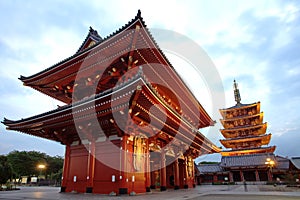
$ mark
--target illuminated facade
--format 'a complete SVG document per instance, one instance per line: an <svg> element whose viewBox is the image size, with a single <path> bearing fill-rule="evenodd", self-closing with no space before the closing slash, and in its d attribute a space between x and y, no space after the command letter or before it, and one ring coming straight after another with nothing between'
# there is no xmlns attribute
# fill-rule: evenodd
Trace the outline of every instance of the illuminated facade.
<svg viewBox="0 0 300 200"><path fill-rule="evenodd" d="M158 47L145 25L139 11L137 16L127 24L106 38L102 38L97 32L91 28L88 35L79 49L74 55L38 73L28 77L21 76L20 79L24 84L67 104L54 110L34 116L16 121L4 119L3 123L7 126L7 130L13 130L59 142L66 146L63 176L61 191L66 192L74 191L79 192L110 194L144 193L156 188L162 191L168 189L191 188L195 185L193 159L201 155L221 151L197 130L201 128L214 125L213 121L179 76L163 53Z"/></svg>

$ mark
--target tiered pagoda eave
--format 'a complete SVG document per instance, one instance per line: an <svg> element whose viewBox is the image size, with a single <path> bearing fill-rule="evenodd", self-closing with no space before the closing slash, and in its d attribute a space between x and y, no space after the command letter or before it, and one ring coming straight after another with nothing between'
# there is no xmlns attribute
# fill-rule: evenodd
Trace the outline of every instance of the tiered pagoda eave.
<svg viewBox="0 0 300 200"><path fill-rule="evenodd" d="M221 152L222 156L246 155L250 154L263 153L273 153L276 147L264 147L270 143L271 134L266 134L267 124L263 122L263 112L260 112L260 102L249 104L242 104L240 95L239 90L235 81L234 82L234 93L236 102L237 102L235 106L228 108L220 109L221 116L224 118L220 120L224 128L220 130L225 139L220 140L221 144L226 148L230 148L230 150L224 150Z"/></svg>

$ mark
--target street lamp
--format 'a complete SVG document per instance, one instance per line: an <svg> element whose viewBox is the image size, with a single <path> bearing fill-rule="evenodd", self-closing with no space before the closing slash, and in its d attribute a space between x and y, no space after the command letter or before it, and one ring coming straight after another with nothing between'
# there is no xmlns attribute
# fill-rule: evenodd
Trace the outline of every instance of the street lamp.
<svg viewBox="0 0 300 200"><path fill-rule="evenodd" d="M275 161L270 158L267 158L265 163L270 170L272 180L273 179L272 168L274 167L275 163Z"/></svg>
<svg viewBox="0 0 300 200"><path fill-rule="evenodd" d="M270 159L272 158L267 158L265 163L272 171L272 168L275 164L274 160Z"/></svg>
<svg viewBox="0 0 300 200"><path fill-rule="evenodd" d="M40 164L39 163L38 168L42 170L43 168L44 170L46 166L44 164Z"/></svg>
<svg viewBox="0 0 300 200"><path fill-rule="evenodd" d="M46 167L46 165L44 164L40 164L38 165L37 166L37 167L40 171L40 177L42 174L42 169L43 171Z"/></svg>

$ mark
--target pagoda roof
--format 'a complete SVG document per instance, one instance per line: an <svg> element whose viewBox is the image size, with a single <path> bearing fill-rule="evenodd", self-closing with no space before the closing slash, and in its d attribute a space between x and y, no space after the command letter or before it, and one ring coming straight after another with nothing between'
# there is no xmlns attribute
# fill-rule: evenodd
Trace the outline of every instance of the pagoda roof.
<svg viewBox="0 0 300 200"><path fill-rule="evenodd" d="M244 167L244 168L253 167L261 167L265 168L267 167L265 163L267 159L268 158L269 158L275 161L275 167L277 164L276 159L274 155L275 154L264 153L262 154L243 155L239 156L222 156L220 165L225 168Z"/></svg>
<svg viewBox="0 0 300 200"><path fill-rule="evenodd" d="M220 112L223 113L236 110L239 109L244 109L253 107L257 106L257 111L261 110L260 109L260 101L257 102L248 104L245 104L239 103L231 107L227 108L219 109Z"/></svg>
<svg viewBox="0 0 300 200"><path fill-rule="evenodd" d="M247 115L235 117L234 118L220 119L221 122L230 122L242 119L249 119L254 118L260 116L258 117L262 118L264 114L265 113L261 112L259 113L258 113L254 115Z"/></svg>
<svg viewBox="0 0 300 200"><path fill-rule="evenodd" d="M268 144L269 143L271 138L271 134L264 134L266 135L254 136L248 136L244 137L232 138L220 140L221 143L227 148L234 148L232 144L230 143L239 144L237 143L249 142L259 140L261 140L261 144L264 145Z"/></svg>
<svg viewBox="0 0 300 200"><path fill-rule="evenodd" d="M225 129L220 129L220 131L225 138L234 138L239 137L238 132L241 131L250 130L254 130L258 129L257 133L251 135L259 135L265 134L267 127L267 122L265 122L265 123L253 126L247 126L235 128ZM252 134L248 134L250 135Z"/></svg>
<svg viewBox="0 0 300 200"><path fill-rule="evenodd" d="M226 109L226 110L231 109L237 109L244 108L242 109L256 106L259 102L254 102L256 103L246 104L239 103L234 106L227 108Z"/></svg>
<svg viewBox="0 0 300 200"><path fill-rule="evenodd" d="M248 148L241 149L229 150L225 150L220 152L222 156L233 156L246 155L251 154L251 155L263 153L273 153L275 151L276 147L277 146L270 146L268 147L264 147Z"/></svg>

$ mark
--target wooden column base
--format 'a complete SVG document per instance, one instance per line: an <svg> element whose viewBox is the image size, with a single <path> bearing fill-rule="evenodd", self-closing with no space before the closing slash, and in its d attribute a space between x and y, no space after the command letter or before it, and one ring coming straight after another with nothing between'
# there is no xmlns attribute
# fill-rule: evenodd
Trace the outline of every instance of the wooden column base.
<svg viewBox="0 0 300 200"><path fill-rule="evenodd" d="M166 191L167 190L166 186L161 186L160 189L160 191Z"/></svg>
<svg viewBox="0 0 300 200"><path fill-rule="evenodd" d="M128 194L128 188L119 188L119 194Z"/></svg>
<svg viewBox="0 0 300 200"><path fill-rule="evenodd" d="M86 193L92 193L93 191L93 187L86 187Z"/></svg>
<svg viewBox="0 0 300 200"><path fill-rule="evenodd" d="M151 188L150 187L146 187L146 192L151 192Z"/></svg>
<svg viewBox="0 0 300 200"><path fill-rule="evenodd" d="M155 185L151 185L150 188L151 189L155 189L156 188Z"/></svg>
<svg viewBox="0 0 300 200"><path fill-rule="evenodd" d="M61 193L66 192L66 187L64 186L62 186L60 191Z"/></svg>

